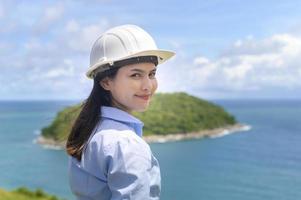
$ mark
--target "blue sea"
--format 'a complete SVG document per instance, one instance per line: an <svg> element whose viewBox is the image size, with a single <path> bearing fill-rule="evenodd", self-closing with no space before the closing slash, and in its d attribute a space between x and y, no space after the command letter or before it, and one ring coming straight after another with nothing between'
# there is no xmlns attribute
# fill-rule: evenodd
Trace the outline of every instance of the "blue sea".
<svg viewBox="0 0 301 200"><path fill-rule="evenodd" d="M234 115L239 122L249 125L251 129L247 131L238 132L221 137L177 142L150 144L153 152L160 162L162 177L162 200L265 200L269 199L278 200L294 200L301 199L301 100L218 100L214 103L223 106L226 110ZM51 123L58 111L67 106L78 102L68 101L13 101L9 102L1 101L0 109L0 187L10 190L23 186L33 189L40 188L50 193L70 200L74 199L68 186L67 167L67 154L62 150L46 149L32 142L38 135L41 128Z"/></svg>

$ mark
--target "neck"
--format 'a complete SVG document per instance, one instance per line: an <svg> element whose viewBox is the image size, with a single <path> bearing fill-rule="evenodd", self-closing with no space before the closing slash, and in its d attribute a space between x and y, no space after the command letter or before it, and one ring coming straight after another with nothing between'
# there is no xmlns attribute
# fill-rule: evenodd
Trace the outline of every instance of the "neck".
<svg viewBox="0 0 301 200"><path fill-rule="evenodd" d="M112 107L114 107L124 111L132 115L132 111L127 108L123 105L119 103L113 99L112 102Z"/></svg>

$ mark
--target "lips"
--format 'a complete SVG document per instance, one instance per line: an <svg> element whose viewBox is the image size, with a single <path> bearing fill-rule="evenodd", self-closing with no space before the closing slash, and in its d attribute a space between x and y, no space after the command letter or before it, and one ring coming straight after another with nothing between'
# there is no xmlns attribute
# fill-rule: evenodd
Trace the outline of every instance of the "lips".
<svg viewBox="0 0 301 200"><path fill-rule="evenodd" d="M145 100L149 100L151 95L136 95L137 97L142 99Z"/></svg>

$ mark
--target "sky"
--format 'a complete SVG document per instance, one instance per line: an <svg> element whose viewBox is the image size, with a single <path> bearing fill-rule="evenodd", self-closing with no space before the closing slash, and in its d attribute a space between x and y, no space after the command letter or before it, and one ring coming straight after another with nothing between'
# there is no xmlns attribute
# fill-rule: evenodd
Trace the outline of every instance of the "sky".
<svg viewBox="0 0 301 200"><path fill-rule="evenodd" d="M92 80L85 77L85 73L89 66L89 55L93 43L104 31L115 26L126 24L135 24L146 30L154 39L160 49L168 49L176 52L176 56L158 67L157 76L159 85L158 92L185 92L206 99L301 99L301 1L295 0L279 1L273 0L247 0L243 1L235 0L183 1L177 0L163 1L155 0L151 1L131 0L126 1L104 0L92 0L88 1L78 0L9 1L0 0L0 100L79 100L87 98L92 88Z"/></svg>

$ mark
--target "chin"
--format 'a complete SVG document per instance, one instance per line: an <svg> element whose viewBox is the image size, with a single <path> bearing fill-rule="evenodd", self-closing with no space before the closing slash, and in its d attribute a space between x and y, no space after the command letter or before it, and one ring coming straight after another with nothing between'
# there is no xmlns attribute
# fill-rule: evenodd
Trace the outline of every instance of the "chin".
<svg viewBox="0 0 301 200"><path fill-rule="evenodd" d="M139 112L145 112L148 108L148 106L144 107L142 107L134 109L134 111Z"/></svg>

